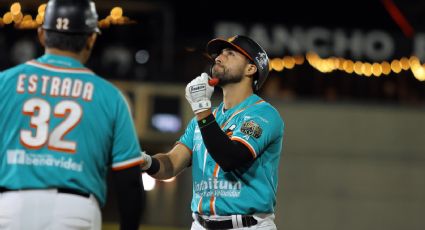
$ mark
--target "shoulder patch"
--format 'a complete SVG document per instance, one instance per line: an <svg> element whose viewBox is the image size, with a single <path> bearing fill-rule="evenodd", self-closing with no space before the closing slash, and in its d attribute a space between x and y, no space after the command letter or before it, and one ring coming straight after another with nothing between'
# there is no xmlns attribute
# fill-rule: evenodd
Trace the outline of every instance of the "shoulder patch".
<svg viewBox="0 0 425 230"><path fill-rule="evenodd" d="M259 138L260 137L262 133L262 129L258 124L251 120L249 121L244 122L240 130L242 133L246 134L255 138Z"/></svg>

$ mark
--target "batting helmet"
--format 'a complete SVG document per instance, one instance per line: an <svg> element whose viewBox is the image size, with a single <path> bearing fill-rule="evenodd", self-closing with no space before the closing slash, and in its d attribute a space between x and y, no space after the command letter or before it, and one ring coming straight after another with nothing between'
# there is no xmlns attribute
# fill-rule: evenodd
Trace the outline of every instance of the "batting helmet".
<svg viewBox="0 0 425 230"><path fill-rule="evenodd" d="M211 40L207 45L207 51L210 56L214 57L220 54L224 48L231 48L241 53L245 56L255 64L257 68L257 72L254 79L253 87L255 91L258 91L266 80L269 72L269 59L264 49L257 43L247 36L238 35L225 40L219 38Z"/></svg>
<svg viewBox="0 0 425 230"><path fill-rule="evenodd" d="M95 3L89 0L50 0L47 4L45 12L44 21L42 28L48 30L60 32L69 33L89 34L95 32L100 33L98 26L98 15L95 7Z"/></svg>

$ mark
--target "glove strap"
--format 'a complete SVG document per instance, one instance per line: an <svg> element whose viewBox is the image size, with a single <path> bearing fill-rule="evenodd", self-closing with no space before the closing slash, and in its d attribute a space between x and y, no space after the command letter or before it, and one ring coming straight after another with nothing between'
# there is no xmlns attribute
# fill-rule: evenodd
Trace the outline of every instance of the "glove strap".
<svg viewBox="0 0 425 230"><path fill-rule="evenodd" d="M195 114L197 114L201 112L205 111L211 108L211 101L209 100L204 100L200 101L191 103L192 110L193 110Z"/></svg>

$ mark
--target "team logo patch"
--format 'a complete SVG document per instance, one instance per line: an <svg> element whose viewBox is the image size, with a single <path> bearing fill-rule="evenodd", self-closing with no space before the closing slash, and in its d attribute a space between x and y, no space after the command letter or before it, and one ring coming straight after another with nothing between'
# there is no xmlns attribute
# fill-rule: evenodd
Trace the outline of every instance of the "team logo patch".
<svg viewBox="0 0 425 230"><path fill-rule="evenodd" d="M267 67L268 59L268 58L265 52L259 52L257 56L254 58L256 59L258 63L260 68L263 69Z"/></svg>
<svg viewBox="0 0 425 230"><path fill-rule="evenodd" d="M260 137L262 133L262 129L258 124L251 120L251 121L244 122L240 130L241 130L242 133L246 134L255 138L259 138Z"/></svg>

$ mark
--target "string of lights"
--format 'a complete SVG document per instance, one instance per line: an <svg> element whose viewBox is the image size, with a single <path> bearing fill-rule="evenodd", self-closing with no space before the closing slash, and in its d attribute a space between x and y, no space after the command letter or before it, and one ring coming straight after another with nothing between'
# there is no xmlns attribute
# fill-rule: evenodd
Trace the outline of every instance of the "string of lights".
<svg viewBox="0 0 425 230"><path fill-rule="evenodd" d="M395 59L390 61L374 62L373 63L360 61L355 61L343 58L337 57L322 58L315 53L311 52L303 56L299 55L295 56L286 56L282 58L275 58L271 59L270 70L280 72L286 69L291 69L303 64L306 59L308 63L317 70L323 73L329 73L337 70L345 72L349 74L355 74L359 76L370 77L379 77L388 75L392 73L399 74L403 69L404 71L411 70L415 78L420 81L425 81L425 64L421 64L419 59L415 56L408 57L403 57L399 59ZM21 5L18 1L10 5L10 10L0 17L0 27L13 24L16 29L36 29L43 23L46 4L41 4L38 8L36 17L34 19L32 15L23 13ZM98 24L101 29L105 29L113 25L123 25L137 23L124 15L122 7L113 7L109 15L103 19L99 20Z"/></svg>
<svg viewBox="0 0 425 230"><path fill-rule="evenodd" d="M404 71L411 70L415 78L420 81L425 81L425 64L421 64L419 59L415 56L408 57L403 57L399 59L395 59L389 62L388 61L368 63L370 62L355 61L338 57L321 58L317 53L309 52L305 57L308 63L317 70L323 73L329 73L336 70L343 71L349 74L355 74L359 76L372 77L379 77L391 74L392 73L399 74L403 69ZM304 56L298 56L293 57L289 56L285 56L284 58L273 58L271 61L270 69L279 72L285 69L291 69L298 65L304 64Z"/></svg>
<svg viewBox="0 0 425 230"><path fill-rule="evenodd" d="M21 5L19 2L15 2L10 6L10 10L8 12L4 13L3 17L0 17L0 27L13 24L15 28L20 29L35 29L39 27L43 23L44 17L44 13L46 8L46 4L42 4L38 7L37 14L35 18L30 14L23 14ZM106 18L99 20L98 24L101 29L107 28L112 25L120 25L131 24L135 23L135 21L124 15L123 9L120 7L115 7L111 9L110 14Z"/></svg>

